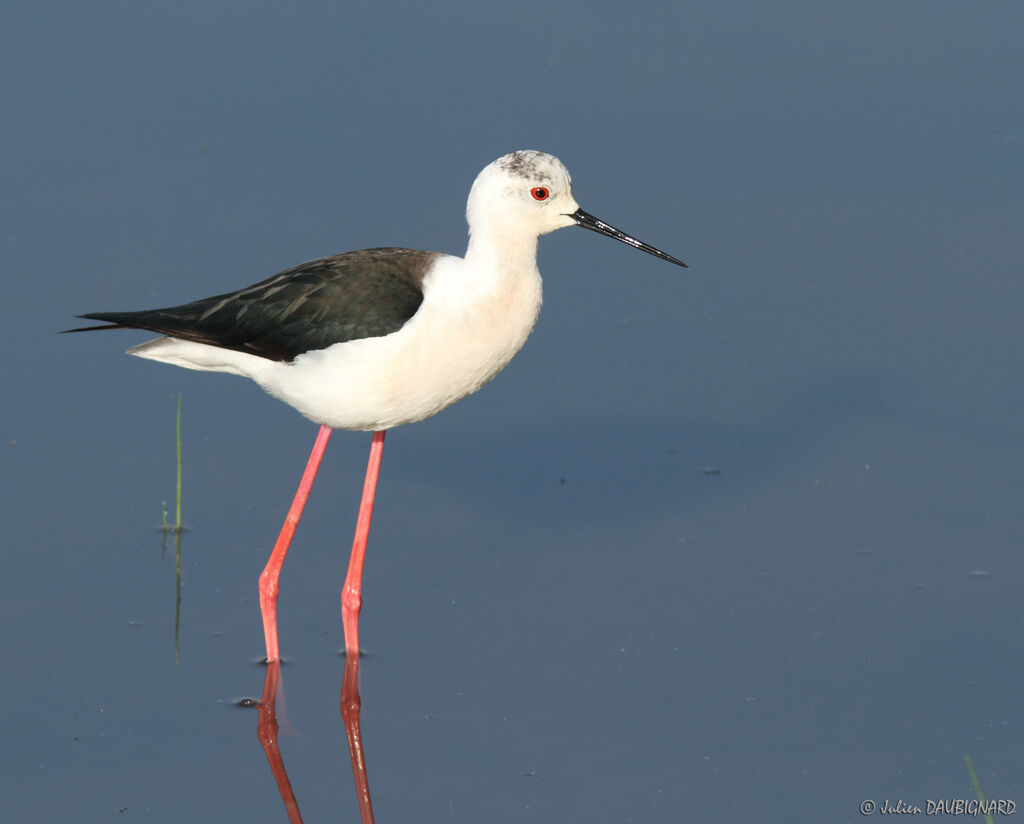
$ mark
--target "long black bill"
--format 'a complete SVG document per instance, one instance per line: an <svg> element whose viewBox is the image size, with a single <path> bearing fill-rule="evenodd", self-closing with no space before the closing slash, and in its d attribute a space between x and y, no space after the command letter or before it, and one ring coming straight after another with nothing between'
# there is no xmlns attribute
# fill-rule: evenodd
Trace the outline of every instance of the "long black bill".
<svg viewBox="0 0 1024 824"><path fill-rule="evenodd" d="M575 220L577 225L623 242L649 254L677 265L688 268L686 264L672 256L665 253L654 247L642 242L604 222L579 208L575 212L568 216Z"/></svg>

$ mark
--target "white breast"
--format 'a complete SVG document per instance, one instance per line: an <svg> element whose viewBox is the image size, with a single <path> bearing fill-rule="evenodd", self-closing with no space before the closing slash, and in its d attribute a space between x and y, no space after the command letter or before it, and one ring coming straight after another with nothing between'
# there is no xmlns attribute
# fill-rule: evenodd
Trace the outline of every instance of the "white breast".
<svg viewBox="0 0 1024 824"><path fill-rule="evenodd" d="M287 364L234 351L171 338L158 339L134 348L132 354L195 369L244 375L315 422L342 429L363 430L387 429L429 417L476 390L495 376L523 346L538 317L542 298L541 278L535 264L507 268L475 267L462 258L441 256L423 281L424 299L415 316L398 331L385 336L335 344L323 350L306 353Z"/></svg>

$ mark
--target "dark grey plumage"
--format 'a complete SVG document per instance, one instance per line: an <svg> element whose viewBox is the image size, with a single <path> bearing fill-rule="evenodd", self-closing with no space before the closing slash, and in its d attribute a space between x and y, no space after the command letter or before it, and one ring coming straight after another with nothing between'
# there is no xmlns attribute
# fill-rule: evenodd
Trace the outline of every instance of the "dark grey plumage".
<svg viewBox="0 0 1024 824"><path fill-rule="evenodd" d="M111 324L67 330L71 332L121 328L138 328L177 338L235 350L270 359L289 362L304 352L323 349L335 343L386 335L400 329L417 311L423 299L422 280L439 253L399 248L376 248L337 255L304 263L240 290L168 308L130 312L97 312L78 316Z"/></svg>

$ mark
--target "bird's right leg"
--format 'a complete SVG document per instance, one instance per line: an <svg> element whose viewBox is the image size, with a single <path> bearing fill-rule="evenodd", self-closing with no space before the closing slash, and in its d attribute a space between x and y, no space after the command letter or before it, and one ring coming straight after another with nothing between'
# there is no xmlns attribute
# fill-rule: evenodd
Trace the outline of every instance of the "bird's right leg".
<svg viewBox="0 0 1024 824"><path fill-rule="evenodd" d="M260 606L263 621L268 664L279 660L279 652L276 613L276 604L279 591L279 579L282 566L314 481L332 431L328 426L322 425L318 434L298 488L276 543L259 580Z"/></svg>

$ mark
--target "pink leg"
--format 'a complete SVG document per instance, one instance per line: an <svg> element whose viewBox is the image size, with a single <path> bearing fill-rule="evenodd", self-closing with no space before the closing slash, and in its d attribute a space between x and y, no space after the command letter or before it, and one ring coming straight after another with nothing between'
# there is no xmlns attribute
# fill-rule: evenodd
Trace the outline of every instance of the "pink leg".
<svg viewBox="0 0 1024 824"><path fill-rule="evenodd" d="M276 613L276 604L279 591L279 579L282 566L314 481L332 430L322 424L316 439L297 491L269 559L259 579L260 607L263 620L268 664L279 660L279 652Z"/></svg>
<svg viewBox="0 0 1024 824"><path fill-rule="evenodd" d="M358 631L358 617L361 607L361 581L367 541L371 522L385 433L385 429L374 432L349 566L341 598L341 603L345 640L346 655L355 657L359 656Z"/></svg>

